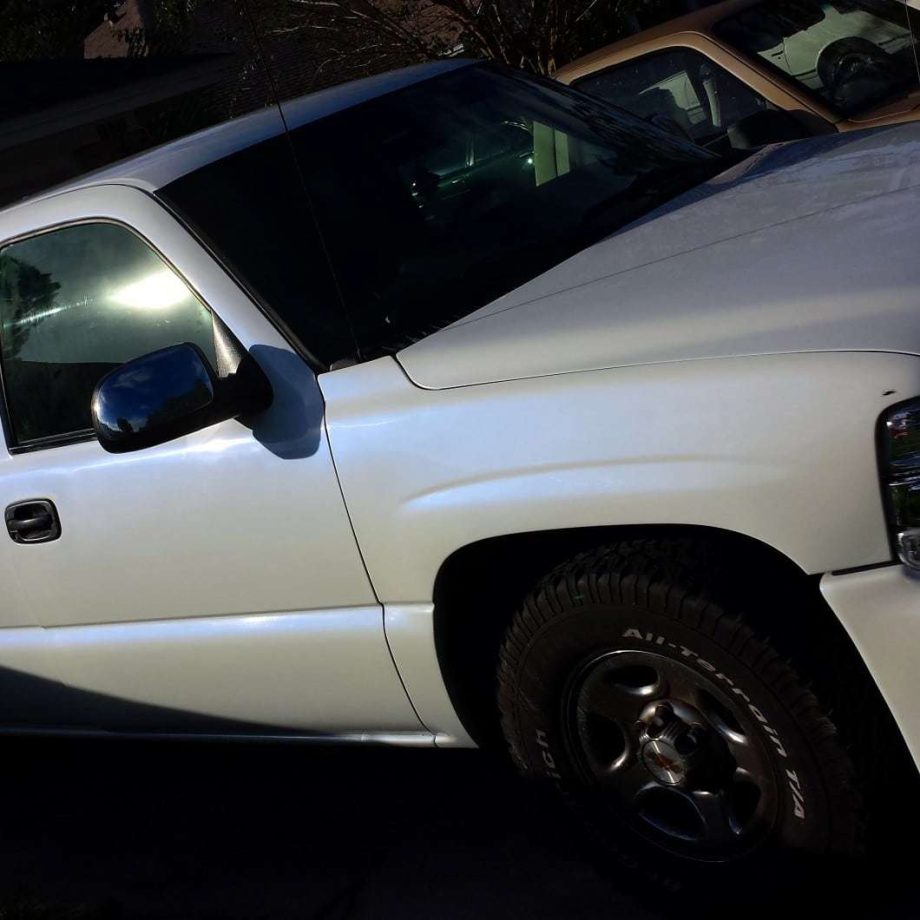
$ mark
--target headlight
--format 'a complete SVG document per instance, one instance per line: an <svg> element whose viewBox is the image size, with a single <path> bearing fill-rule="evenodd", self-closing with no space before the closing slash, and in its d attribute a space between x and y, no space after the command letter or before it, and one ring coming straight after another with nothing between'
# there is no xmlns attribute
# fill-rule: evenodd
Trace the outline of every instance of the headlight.
<svg viewBox="0 0 920 920"><path fill-rule="evenodd" d="M901 561L911 569L920 573L920 400L892 408L882 417L881 436L881 460L883 485L886 495L887 510L894 544Z"/></svg>

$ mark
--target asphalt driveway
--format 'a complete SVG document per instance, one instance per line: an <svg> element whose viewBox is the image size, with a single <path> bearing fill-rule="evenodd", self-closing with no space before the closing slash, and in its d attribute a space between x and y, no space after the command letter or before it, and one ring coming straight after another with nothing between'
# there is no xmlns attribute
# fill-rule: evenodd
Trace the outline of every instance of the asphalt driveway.
<svg viewBox="0 0 920 920"><path fill-rule="evenodd" d="M4 775L0 840L0 920L154 918L205 920L424 918L526 918L530 920L661 920L676 913L653 893L643 906L623 888L622 879L600 872L575 841L568 819L523 785L495 758L476 752L215 744L16 740L1 744ZM868 906L859 912L851 902L842 916L920 917L920 896L911 889L911 874L890 866L868 883ZM751 918L757 896L749 904L729 906L726 914ZM824 910L833 909L827 891L801 893L820 896ZM715 915L687 904L679 915Z"/></svg>

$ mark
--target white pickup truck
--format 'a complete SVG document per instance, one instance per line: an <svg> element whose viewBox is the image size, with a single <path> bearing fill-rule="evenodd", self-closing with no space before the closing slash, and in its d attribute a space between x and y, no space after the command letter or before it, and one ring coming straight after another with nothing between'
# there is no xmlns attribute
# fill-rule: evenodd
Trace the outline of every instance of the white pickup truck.
<svg viewBox="0 0 920 920"><path fill-rule="evenodd" d="M346 85L209 129L0 212L0 350L5 448L0 459L0 499L9 535L0 546L0 721L4 731L374 741L408 745L471 746L504 737L523 772L561 786L632 859L661 875L744 874L784 858L847 856L860 851L872 767L920 752L920 581L920 270L916 226L920 205L920 124L774 146L731 164L567 88L489 65L451 61Z"/></svg>

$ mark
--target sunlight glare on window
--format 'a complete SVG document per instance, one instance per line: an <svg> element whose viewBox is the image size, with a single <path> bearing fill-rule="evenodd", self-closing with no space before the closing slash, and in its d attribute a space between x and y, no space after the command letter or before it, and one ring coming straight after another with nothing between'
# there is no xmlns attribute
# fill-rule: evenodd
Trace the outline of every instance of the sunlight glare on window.
<svg viewBox="0 0 920 920"><path fill-rule="evenodd" d="M111 295L112 301L123 306L146 310L158 310L167 309L180 303L189 296L189 291L183 282L169 269L165 268L115 290Z"/></svg>

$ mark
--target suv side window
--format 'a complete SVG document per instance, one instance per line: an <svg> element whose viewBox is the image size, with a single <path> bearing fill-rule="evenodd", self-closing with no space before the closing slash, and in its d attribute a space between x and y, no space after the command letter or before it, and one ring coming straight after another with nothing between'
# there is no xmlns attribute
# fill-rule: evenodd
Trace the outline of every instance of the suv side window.
<svg viewBox="0 0 920 920"><path fill-rule="evenodd" d="M168 264L133 232L118 224L94 222L74 225L36 235L0 248L0 355L12 446L34 445L87 434L91 427L91 397L95 385L104 374L125 362L168 345L190 342L199 346L215 366L212 315Z"/></svg>
<svg viewBox="0 0 920 920"><path fill-rule="evenodd" d="M573 84L577 89L601 98L637 115L665 126L701 145L712 147L727 144L728 129L744 118L773 107L766 99L700 52L685 47L649 54L580 79Z"/></svg>

